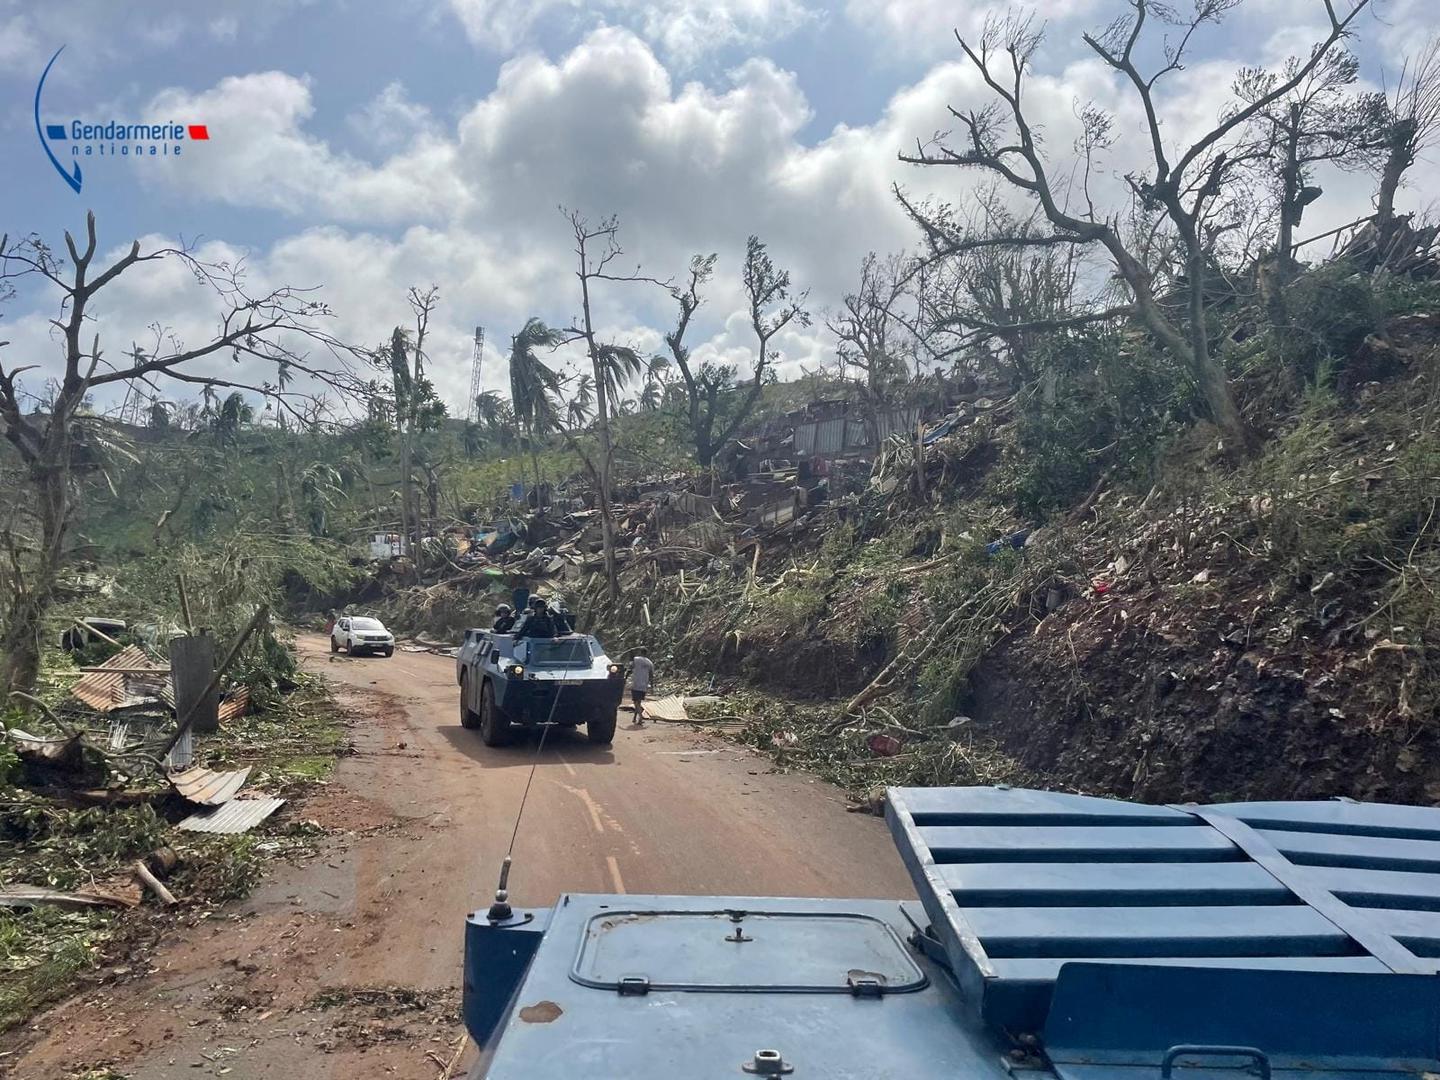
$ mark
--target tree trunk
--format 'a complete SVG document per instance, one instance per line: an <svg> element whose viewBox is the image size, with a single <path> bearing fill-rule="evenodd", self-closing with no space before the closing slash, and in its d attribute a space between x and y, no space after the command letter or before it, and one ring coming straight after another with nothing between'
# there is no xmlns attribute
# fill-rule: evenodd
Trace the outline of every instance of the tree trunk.
<svg viewBox="0 0 1440 1080"><path fill-rule="evenodd" d="M1228 377L1219 361L1212 355L1209 346L1205 307L1206 270L1204 252L1196 241L1188 246L1187 268L1189 300L1191 371L1207 407L1211 419L1220 430L1225 440L1227 454L1248 453L1252 446L1252 441L1234 398Z"/></svg>
<svg viewBox="0 0 1440 1080"><path fill-rule="evenodd" d="M1382 244L1387 237L1395 216L1395 198L1403 176L1414 162L1414 145L1415 123L1413 119L1408 118L1397 121L1390 135L1387 157L1382 172L1377 198L1377 210L1375 222Z"/></svg>
<svg viewBox="0 0 1440 1080"><path fill-rule="evenodd" d="M44 621L53 601L59 573L64 561L64 545L70 517L70 472L68 424L60 414L65 406L59 406L50 421L39 458L29 468L31 486L39 501L37 509L40 525L38 558L22 579L16 575L0 641L4 661L0 661L0 702L7 701L11 691L28 692L34 688L39 670Z"/></svg>
<svg viewBox="0 0 1440 1080"><path fill-rule="evenodd" d="M619 600L618 568L615 547L615 529L611 499L611 486L613 455L606 384L597 344L594 337L584 247L580 252L580 275L585 333L592 364L596 395L597 435L599 443L599 507L601 514L603 548L608 599L613 604Z"/></svg>
<svg viewBox="0 0 1440 1080"><path fill-rule="evenodd" d="M1166 350L1189 371L1202 395L1209 416L1226 438L1228 452L1248 452L1252 447L1252 441L1240 415L1223 367L1210 355L1204 309L1205 268L1203 251L1193 230L1186 234L1190 330L1188 338L1169 320L1154 296L1149 272L1125 248L1114 233L1108 231L1100 237L1134 296L1138 314Z"/></svg>

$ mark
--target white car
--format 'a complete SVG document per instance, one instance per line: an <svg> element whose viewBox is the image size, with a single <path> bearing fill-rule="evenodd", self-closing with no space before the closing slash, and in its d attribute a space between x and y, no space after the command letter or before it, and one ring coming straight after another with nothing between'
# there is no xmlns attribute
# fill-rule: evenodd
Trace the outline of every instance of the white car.
<svg viewBox="0 0 1440 1080"><path fill-rule="evenodd" d="M379 652L388 657L394 654L395 638L377 618L358 616L349 616L338 619L331 632L331 652L336 653L343 649L351 655L367 652Z"/></svg>

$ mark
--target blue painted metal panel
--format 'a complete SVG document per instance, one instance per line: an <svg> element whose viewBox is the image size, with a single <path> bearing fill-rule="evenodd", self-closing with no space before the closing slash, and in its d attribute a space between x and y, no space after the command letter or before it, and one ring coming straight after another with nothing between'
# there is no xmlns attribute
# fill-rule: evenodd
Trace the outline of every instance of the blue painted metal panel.
<svg viewBox="0 0 1440 1080"><path fill-rule="evenodd" d="M1311 1068L1322 1059L1329 1068L1368 1071L1434 1072L1440 1050L1440 979L1433 975L1385 975L1324 972L1203 970L1163 967L1071 964L1061 972L1042 1034L1048 1057L1056 1063L1155 1065L1177 1044L1260 1047L1274 1069Z"/></svg>
<svg viewBox="0 0 1440 1080"><path fill-rule="evenodd" d="M966 863L937 865L935 874L963 907L1073 906L1129 904L1149 906L1204 904L1282 904L1292 902L1289 891L1261 868L1251 863L1229 862L1207 865L1201 874L1189 863L1124 862L1093 864L1049 862L1043 863Z"/></svg>
<svg viewBox="0 0 1440 1080"><path fill-rule="evenodd" d="M547 927L550 912L516 911L511 919L496 923L489 922L484 911L472 912L466 919L462 992L462 1014L467 1030L478 1046L485 1046L508 1009L516 991L521 984Z"/></svg>
<svg viewBox="0 0 1440 1080"><path fill-rule="evenodd" d="M1045 1018L1053 986L1069 962L1102 959L1122 966L1203 967L1383 975L1397 970L1433 972L1440 949L1440 810L1344 802L1233 804L1214 808L1150 807L1078 795L995 788L892 789L886 815L937 940L975 1012L1010 1031L1035 1031Z"/></svg>
<svg viewBox="0 0 1440 1080"><path fill-rule="evenodd" d="M1343 835L1261 829L1259 833L1267 838L1293 862L1304 865L1344 867L1360 870L1381 869L1390 870L1433 872L1440 871L1440 842L1414 839L1398 839L1347 834Z"/></svg>
<svg viewBox="0 0 1440 1080"><path fill-rule="evenodd" d="M821 911L772 911L763 906L743 912L718 909L705 911L609 910L592 918L586 926L571 977L587 986L618 988L623 977L643 973L651 989L681 989L693 991L851 993L851 980L862 975L888 992L909 992L923 987L926 979L888 923L867 915Z"/></svg>
<svg viewBox="0 0 1440 1080"><path fill-rule="evenodd" d="M1440 826L1435 808L1385 804L1361 803L1346 799L1320 801L1266 802L1215 804L1210 808L1235 816L1256 828L1263 828L1416 839L1440 839Z"/></svg>
<svg viewBox="0 0 1440 1080"><path fill-rule="evenodd" d="M990 958L1030 956L1129 957L1324 955L1341 956L1355 953L1348 938L1323 916L1306 906L1118 907L976 908L966 914Z"/></svg>
<svg viewBox="0 0 1440 1080"><path fill-rule="evenodd" d="M497 1080L573 1080L577 1077L637 1080L746 1077L741 1067L760 1049L775 1049L794 1066L794 1079L852 1080L954 1078L970 1080L1011 1080L1006 1061L1007 1042L964 1009L952 981L927 958L911 953L927 980L921 990L872 998L830 993L703 992L659 989L633 994L583 985L571 977L580 941L594 918L613 912L712 912L718 908L858 917L883 921L892 934L909 932L894 901L719 897L585 896L563 895L503 1026L472 1075ZM695 966L704 968L706 956L726 957L737 944L705 936L693 943ZM743 949L766 947L758 928Z"/></svg>
<svg viewBox="0 0 1440 1080"><path fill-rule="evenodd" d="M953 788L949 787L900 789L906 801L907 813L919 824L957 824L1091 825L1104 826L1126 824L1194 825L1188 814L1165 806L1150 806L1097 797L998 785L990 787Z"/></svg>
<svg viewBox="0 0 1440 1080"><path fill-rule="evenodd" d="M935 826L919 828L921 839L937 858L946 862L1075 861L1177 861L1190 862L1234 860L1242 857L1233 844L1212 830L1183 826L1130 826L1097 827L995 826Z"/></svg>

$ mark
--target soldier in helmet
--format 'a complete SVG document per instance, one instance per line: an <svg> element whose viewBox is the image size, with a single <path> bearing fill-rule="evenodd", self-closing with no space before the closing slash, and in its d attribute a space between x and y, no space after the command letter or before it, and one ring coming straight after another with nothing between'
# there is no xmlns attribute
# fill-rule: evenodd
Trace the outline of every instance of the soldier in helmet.
<svg viewBox="0 0 1440 1080"><path fill-rule="evenodd" d="M556 630L546 600L537 597L531 601L531 610L525 617L515 631L516 638L552 638L556 636Z"/></svg>
<svg viewBox="0 0 1440 1080"><path fill-rule="evenodd" d="M502 603L495 609L495 618L491 629L498 633L510 633L515 623L515 617L509 604Z"/></svg>

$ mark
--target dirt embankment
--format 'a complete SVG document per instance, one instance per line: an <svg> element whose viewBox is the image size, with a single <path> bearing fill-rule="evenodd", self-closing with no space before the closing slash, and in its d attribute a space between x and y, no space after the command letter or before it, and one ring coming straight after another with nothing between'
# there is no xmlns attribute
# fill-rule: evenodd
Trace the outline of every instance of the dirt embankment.
<svg viewBox="0 0 1440 1080"><path fill-rule="evenodd" d="M1101 599L1076 600L1077 610L1058 612L1027 637L1009 638L985 656L972 675L968 710L982 729L1023 765L1064 785L1146 801L1328 798L1338 796L1409 803L1440 802L1440 727L1406 700L1415 661L1389 639L1343 642L1345 626L1364 614L1340 598L1317 602L1306 591L1258 608L1243 597L1177 604L1151 588L1129 593L1123 587Z"/></svg>

